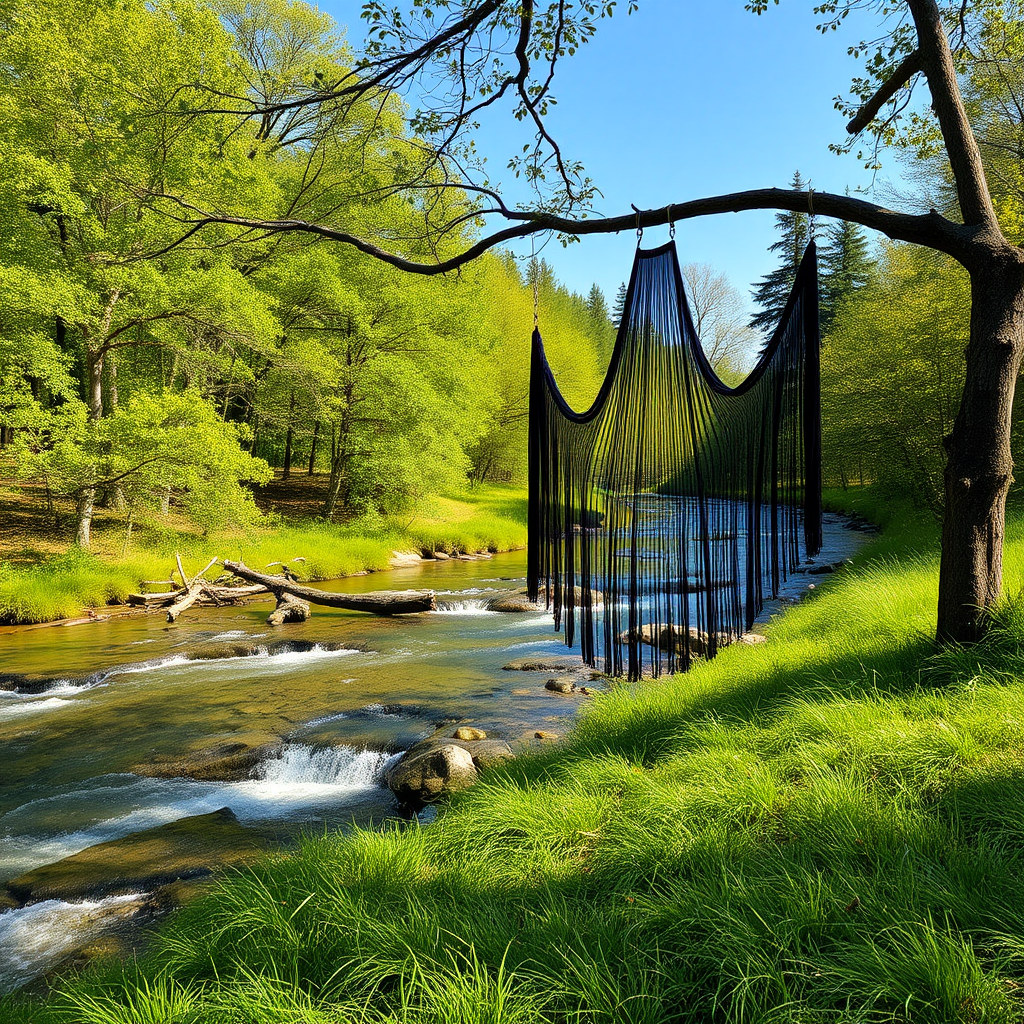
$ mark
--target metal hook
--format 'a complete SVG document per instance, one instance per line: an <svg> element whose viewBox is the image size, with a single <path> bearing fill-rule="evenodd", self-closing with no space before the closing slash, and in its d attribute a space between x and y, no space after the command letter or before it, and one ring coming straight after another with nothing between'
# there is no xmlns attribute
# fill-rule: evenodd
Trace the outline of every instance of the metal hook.
<svg viewBox="0 0 1024 1024"><path fill-rule="evenodd" d="M669 204L668 209L668 216L670 231L669 230L670 238L674 240L675 236L675 226L674 221L672 217L672 204Z"/></svg>
<svg viewBox="0 0 1024 1024"><path fill-rule="evenodd" d="M636 225L637 243L639 248L642 239L643 231L640 221L640 209L634 204L631 205L636 215Z"/></svg>

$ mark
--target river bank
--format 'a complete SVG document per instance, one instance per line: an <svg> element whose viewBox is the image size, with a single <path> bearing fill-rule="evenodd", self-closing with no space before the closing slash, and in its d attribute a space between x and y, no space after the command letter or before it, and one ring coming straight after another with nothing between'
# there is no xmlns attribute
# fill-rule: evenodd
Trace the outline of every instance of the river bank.
<svg viewBox="0 0 1024 1024"><path fill-rule="evenodd" d="M935 527L899 514L868 552L770 625L766 644L733 647L683 676L619 687L593 700L557 753L537 751L491 772L427 829L405 827L308 838L299 852L226 879L173 920L147 958L66 979L51 1003L4 1004L9 1020L60 1020L57 1007L89 1007L95 1021L118 1021L148 993L191 1022L319 1017L325 1020L706 1020L900 1019L931 1024L1019 1018L1021 985L1019 893L1024 885L1024 716L1024 618L1017 604L1006 605L988 642L972 650L936 653L932 644L937 561ZM1007 559L1015 591L1024 559L1020 516L1013 513Z"/></svg>
<svg viewBox="0 0 1024 1024"><path fill-rule="evenodd" d="M269 517L265 526L247 531L224 531L204 537L185 529L182 523L154 521L134 528L130 550L124 550L123 525L114 513L98 515L94 531L94 550L86 552L74 547L67 523L55 526L40 493L0 489L0 626L95 618L121 605L148 580L168 580L176 552L182 555L189 570L198 572L213 556L235 558L257 567L283 562L303 581L327 581L367 572L377 572L418 559L421 555L508 551L526 546L526 496L522 488L482 485L465 494L424 498L417 511L402 519L363 518L344 525L283 517L308 511L308 503L286 500L275 490L275 500L263 503Z"/></svg>
<svg viewBox="0 0 1024 1024"><path fill-rule="evenodd" d="M437 593L437 612L388 620L331 610L276 631L263 624L269 602L245 608L205 608L169 627L161 616L95 622L91 627L66 631L7 629L2 654L12 690L0 695L0 740L6 749L8 772L0 783L0 881L5 879L14 917L0 917L0 927L14 928L9 945L40 947L15 973L19 977L47 962L47 945L56 929L68 934L79 928L94 939L148 922L209 881L210 871L294 842L308 828L376 826L402 816L384 785L409 786L388 776L397 754L425 741L468 749L473 778L510 754L527 753L565 735L579 707L607 684L577 672L585 684L561 689L548 685L554 675L563 685L577 660L552 630L550 617L518 602L526 556L521 551L479 560L434 560L392 570L388 584L432 587ZM861 536L830 515L828 559L841 560ZM356 593L380 586L376 578L361 575L328 586ZM788 581L787 599L827 577L804 572ZM187 850L166 845L181 826ZM73 953L65 938L56 953Z"/></svg>

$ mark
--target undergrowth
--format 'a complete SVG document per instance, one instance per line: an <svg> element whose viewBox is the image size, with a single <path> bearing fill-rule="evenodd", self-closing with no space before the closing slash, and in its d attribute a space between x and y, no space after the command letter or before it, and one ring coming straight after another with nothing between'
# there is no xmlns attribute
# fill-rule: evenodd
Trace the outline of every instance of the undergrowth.
<svg viewBox="0 0 1024 1024"><path fill-rule="evenodd" d="M1008 1024L1021 1020L1024 975L1024 605L1008 600L985 641L971 648L937 651L933 645L937 561L933 527L896 516L876 546L771 625L767 644L733 647L682 676L621 686L593 701L562 748L491 771L433 824L308 838L299 852L223 878L211 896L187 908L163 931L148 958L127 965L108 961L62 981L47 1003L6 1003L11 1020L185 1024L299 1022L502 1024L655 1022ZM1006 561L1019 566L1024 544L1013 540Z"/></svg>
<svg viewBox="0 0 1024 1024"><path fill-rule="evenodd" d="M381 517L342 525L317 521L281 522L248 531L227 531L208 537L167 529L139 530L133 548L126 554L86 552L74 546L27 568L0 562L0 624L44 622L81 615L84 608L124 602L128 594L139 589L141 580L166 580L173 567L175 552L183 556L187 573L198 572L214 556L239 560L257 569L283 561L304 581L325 581L364 571L386 570L395 551L412 551L422 554L511 550L526 544L525 501L521 491L493 486L447 501L445 511L455 511L455 522L440 521L424 515L404 520ZM214 566L208 576L224 571Z"/></svg>

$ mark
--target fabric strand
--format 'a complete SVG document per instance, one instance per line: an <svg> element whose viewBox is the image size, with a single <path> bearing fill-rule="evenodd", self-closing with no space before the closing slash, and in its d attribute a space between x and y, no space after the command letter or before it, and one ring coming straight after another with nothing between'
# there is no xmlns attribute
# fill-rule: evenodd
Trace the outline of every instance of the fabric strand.
<svg viewBox="0 0 1024 1024"><path fill-rule="evenodd" d="M578 641L585 662L610 674L637 677L685 670L696 656L709 657L748 630L763 606L803 559L815 556L821 548L820 352L816 253L813 241L804 256L782 319L748 377L733 389L720 380L709 363L694 329L673 241L655 250L637 250L609 369L591 408L576 413L563 399L546 358L539 329L533 331L529 407L529 515L528 590L534 601L543 598L570 647Z"/></svg>

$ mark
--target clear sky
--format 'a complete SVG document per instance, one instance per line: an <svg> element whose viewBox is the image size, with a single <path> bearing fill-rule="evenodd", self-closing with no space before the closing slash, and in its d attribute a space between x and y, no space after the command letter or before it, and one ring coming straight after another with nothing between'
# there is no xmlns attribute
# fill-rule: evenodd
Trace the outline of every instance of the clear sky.
<svg viewBox="0 0 1024 1024"><path fill-rule="evenodd" d="M554 89L559 102L548 122L567 157L580 160L605 197L596 204L603 215L628 213L631 203L644 208L742 189L787 185L796 168L822 192L870 186L872 176L853 155L839 157L828 151L828 144L845 139L844 118L832 105L861 68L845 51L862 37L852 16L840 31L821 35L809 0L786 0L758 18L744 10L743 0L640 0L640 10L626 18L624 0L616 16L601 22L596 38L560 66ZM747 295L751 284L774 267L777 259L766 250L775 237L770 211L707 217L678 224L676 237L681 260L711 263ZM552 241L543 252L564 284L584 294L595 280L611 300L630 269L636 234L630 232L615 236L588 236L566 249ZM513 203L528 196L505 168L508 158L523 145L508 108L495 109L477 137L478 150L488 157L489 172ZM320 0L318 6L348 28L349 42L358 47L363 37L359 0ZM644 246L666 241L667 227L646 232ZM899 167L890 156L878 180L899 176Z"/></svg>

